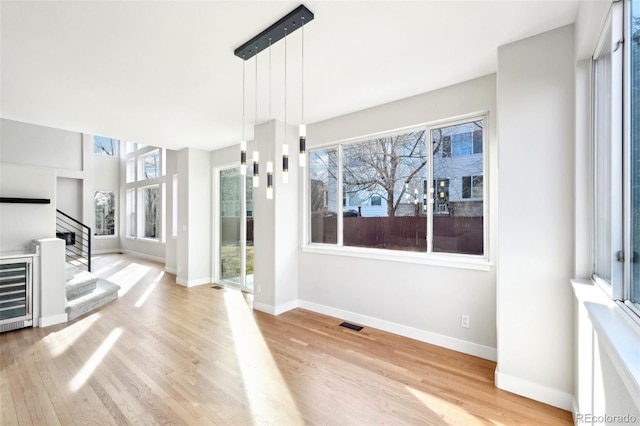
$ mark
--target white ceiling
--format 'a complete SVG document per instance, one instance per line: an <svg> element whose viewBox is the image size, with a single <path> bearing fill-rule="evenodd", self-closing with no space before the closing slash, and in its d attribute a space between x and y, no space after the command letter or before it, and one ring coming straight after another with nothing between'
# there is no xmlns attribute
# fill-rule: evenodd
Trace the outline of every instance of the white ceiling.
<svg viewBox="0 0 640 426"><path fill-rule="evenodd" d="M0 115L4 118L176 149L187 147L211 150L237 143L242 137L242 61L233 55L233 50L298 6L300 2L238 1L136 1L16 2L1 1ZM488 1L447 1L309 1L304 3L316 16L304 29L305 121L310 124L495 72L498 46L574 22L579 0L532 1L516 0ZM269 119L268 99L271 86L271 118L284 119L284 39L272 46L270 67L268 50L258 56L258 122ZM301 30L287 37L287 120L296 126L300 121ZM252 139L255 105L255 60L246 62L246 139Z"/></svg>

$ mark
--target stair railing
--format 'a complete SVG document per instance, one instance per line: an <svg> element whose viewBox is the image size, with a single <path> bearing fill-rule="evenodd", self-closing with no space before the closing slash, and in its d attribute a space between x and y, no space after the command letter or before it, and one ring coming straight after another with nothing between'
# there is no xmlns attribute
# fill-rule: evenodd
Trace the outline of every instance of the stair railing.
<svg viewBox="0 0 640 426"><path fill-rule="evenodd" d="M65 252L66 261L76 266L83 266L87 268L87 271L91 272L91 228L56 208L56 236L64 240L66 249Z"/></svg>

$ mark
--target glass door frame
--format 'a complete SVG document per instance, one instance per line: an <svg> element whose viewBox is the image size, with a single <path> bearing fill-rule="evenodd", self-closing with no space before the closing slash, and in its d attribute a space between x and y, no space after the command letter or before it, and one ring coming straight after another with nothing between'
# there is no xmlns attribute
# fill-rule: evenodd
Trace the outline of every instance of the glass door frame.
<svg viewBox="0 0 640 426"><path fill-rule="evenodd" d="M229 287L233 287L249 293L253 293L253 289L247 286L246 267L247 245L247 235L246 182L247 176L240 173L240 163L233 163L214 167L213 180L213 240L214 244L213 251L214 281ZM222 223L221 216L221 173L226 170L238 169L240 190L240 284L222 278L222 270L221 263L222 259L221 244L222 243L221 236Z"/></svg>

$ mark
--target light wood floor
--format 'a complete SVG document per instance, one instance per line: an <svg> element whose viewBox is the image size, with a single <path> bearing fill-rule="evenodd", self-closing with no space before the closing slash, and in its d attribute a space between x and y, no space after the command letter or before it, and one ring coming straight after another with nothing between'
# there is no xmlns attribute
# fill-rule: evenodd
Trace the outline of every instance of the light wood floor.
<svg viewBox="0 0 640 426"><path fill-rule="evenodd" d="M216 290L209 285L188 289L175 284L175 277L162 272L162 265L123 255L108 255L95 258L95 272L123 286L118 300L90 314L63 325L19 330L0 334L0 425L147 424L254 424L297 425L302 424L399 425L404 424L463 425L486 424L573 424L570 413L496 389L493 384L495 363L369 328L356 332L338 326L341 320L297 309L276 317L249 310L250 297L232 289Z"/></svg>

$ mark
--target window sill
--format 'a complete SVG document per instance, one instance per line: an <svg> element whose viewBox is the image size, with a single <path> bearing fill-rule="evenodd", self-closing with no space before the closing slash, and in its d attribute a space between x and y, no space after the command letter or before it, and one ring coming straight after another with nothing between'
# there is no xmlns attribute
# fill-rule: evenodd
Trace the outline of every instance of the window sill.
<svg viewBox="0 0 640 426"><path fill-rule="evenodd" d="M98 239L102 240L107 239L116 239L119 237L116 235L94 235L94 239Z"/></svg>
<svg viewBox="0 0 640 426"><path fill-rule="evenodd" d="M438 253L412 252L377 249L372 249L356 247L340 247L325 245L309 245L301 247L304 253L309 253L361 258L386 261L409 263L444 267L485 271L489 271L493 264L485 257L469 255Z"/></svg>
<svg viewBox="0 0 640 426"><path fill-rule="evenodd" d="M608 297L605 292L589 280L571 280L572 286L576 299L586 307L590 319L601 343L609 354L613 363L621 378L634 400L640 400L640 351L640 327L630 316L624 306Z"/></svg>

